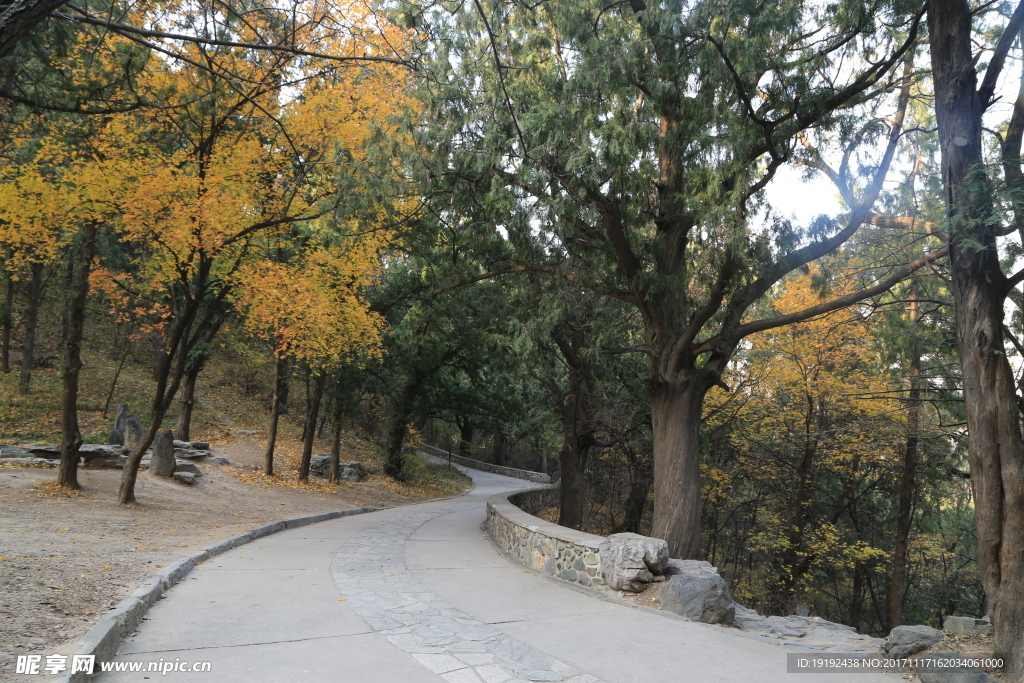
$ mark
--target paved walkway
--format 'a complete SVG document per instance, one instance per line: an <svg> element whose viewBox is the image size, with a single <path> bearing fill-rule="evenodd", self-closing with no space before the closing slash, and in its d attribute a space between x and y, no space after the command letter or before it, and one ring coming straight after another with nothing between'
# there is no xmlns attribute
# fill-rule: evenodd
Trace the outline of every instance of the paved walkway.
<svg viewBox="0 0 1024 683"><path fill-rule="evenodd" d="M347 517L277 533L216 557L198 567L151 609L137 634L123 643L114 662L211 662L207 673L106 673L96 678L103 683L150 680L214 682L463 683L518 683L522 681L566 681L572 683L642 683L648 681L683 681L867 683L900 679L874 674L786 674L786 649L720 627L687 622L594 597L505 560L481 532L487 496L534 485L497 475L467 470L477 486L466 496Z"/></svg>

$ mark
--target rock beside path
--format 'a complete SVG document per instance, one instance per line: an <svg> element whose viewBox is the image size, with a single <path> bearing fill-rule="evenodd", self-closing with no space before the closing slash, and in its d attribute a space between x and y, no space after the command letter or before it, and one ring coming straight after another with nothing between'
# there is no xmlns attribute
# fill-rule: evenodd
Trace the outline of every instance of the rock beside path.
<svg viewBox="0 0 1024 683"><path fill-rule="evenodd" d="M346 481L361 481L366 475L366 471L362 463L354 462L339 462L339 475L341 480ZM330 471L330 455L322 453L312 457L310 464L310 472L317 476L328 479Z"/></svg>
<svg viewBox="0 0 1024 683"><path fill-rule="evenodd" d="M882 641L881 648L883 652L893 658L902 659L926 649L940 642L943 638L942 631L923 625L914 625L912 626L899 626L893 629L888 636Z"/></svg>
<svg viewBox="0 0 1024 683"><path fill-rule="evenodd" d="M164 430L157 433L152 446L152 454L150 462L150 473L156 476L170 477L174 473L176 462L174 455L172 431L168 430Z"/></svg>
<svg viewBox="0 0 1024 683"><path fill-rule="evenodd" d="M669 563L667 542L633 533L621 533L608 536L599 546L601 562L601 574L606 585L613 590L636 592L643 590L644 584L653 582L655 574L662 574Z"/></svg>
<svg viewBox="0 0 1024 683"><path fill-rule="evenodd" d="M732 625L735 617L735 603L723 578L716 573L695 572L675 574L671 577L660 593L661 608L699 622L714 624Z"/></svg>

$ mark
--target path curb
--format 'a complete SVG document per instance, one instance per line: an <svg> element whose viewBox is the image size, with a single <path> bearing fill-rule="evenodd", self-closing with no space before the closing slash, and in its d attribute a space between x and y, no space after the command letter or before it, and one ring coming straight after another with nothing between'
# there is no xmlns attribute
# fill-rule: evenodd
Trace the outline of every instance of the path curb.
<svg viewBox="0 0 1024 683"><path fill-rule="evenodd" d="M346 510L323 513L269 523L216 543L188 556L178 560L142 583L138 590L120 603L101 619L80 639L76 655L94 655L97 662L111 660L116 653L123 639L136 630L147 610L170 588L182 580L196 565L224 552L277 532L342 517L382 510L387 507L361 507ZM60 679L59 683L85 683L100 671L91 674L77 672Z"/></svg>

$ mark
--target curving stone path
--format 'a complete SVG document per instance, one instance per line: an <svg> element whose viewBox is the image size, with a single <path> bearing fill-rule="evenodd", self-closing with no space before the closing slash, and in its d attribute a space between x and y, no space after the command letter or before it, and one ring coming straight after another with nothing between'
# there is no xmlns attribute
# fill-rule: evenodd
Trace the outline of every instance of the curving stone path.
<svg viewBox="0 0 1024 683"><path fill-rule="evenodd" d="M523 681L564 681L572 683L631 683L660 680L675 681L788 682L786 648L719 627L699 624L595 597L505 560L482 533L485 499L499 492L534 486L516 479L468 470L477 486L466 496L343 518L277 533L216 557L199 566L151 609L137 634L122 643L115 663L210 662L210 673L105 673L95 679L104 683L150 680L223 682L460 683L519 683ZM900 680L893 676L864 673L850 674L797 674L799 682L860 683Z"/></svg>

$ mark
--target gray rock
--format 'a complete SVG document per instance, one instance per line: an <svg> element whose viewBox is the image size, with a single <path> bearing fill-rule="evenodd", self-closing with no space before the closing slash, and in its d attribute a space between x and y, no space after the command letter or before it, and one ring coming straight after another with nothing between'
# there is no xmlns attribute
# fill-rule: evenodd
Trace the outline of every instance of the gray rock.
<svg viewBox="0 0 1024 683"><path fill-rule="evenodd" d="M710 575L701 573L679 574L671 577L660 593L661 608L699 622L717 624L732 625L735 617L735 603L731 597L725 580L717 574Z"/></svg>
<svg viewBox="0 0 1024 683"><path fill-rule="evenodd" d="M126 422L129 415L128 405L124 404L118 404L115 409L115 419L110 433L108 437L108 444L117 445L125 445L125 440Z"/></svg>
<svg viewBox="0 0 1024 683"><path fill-rule="evenodd" d="M174 457L172 432L168 429L157 433L152 446L152 451L150 472L154 475L169 477L174 473L176 462Z"/></svg>
<svg viewBox="0 0 1024 683"><path fill-rule="evenodd" d="M924 666L918 667L917 672L918 677L922 683L999 683L998 679L991 676L980 669L967 666L966 661L964 666L951 670L947 668L940 669L933 667ZM942 651L928 655L937 659L954 659L963 657L955 652Z"/></svg>
<svg viewBox="0 0 1024 683"><path fill-rule="evenodd" d="M922 625L900 626L893 629L888 636L882 642L881 648L884 653L895 658L904 658L933 646L944 638L942 632L930 627Z"/></svg>
<svg viewBox="0 0 1024 683"><path fill-rule="evenodd" d="M179 458L196 459L205 457L209 455L209 451L199 451L191 449L181 449L175 448L175 456Z"/></svg>
<svg viewBox="0 0 1024 683"><path fill-rule="evenodd" d="M669 562L667 544L664 540L651 538L632 533L621 533L608 536L600 545L601 571L605 584L615 590L638 592L643 589L643 584L652 582L654 574L662 574Z"/></svg>
<svg viewBox="0 0 1024 683"><path fill-rule="evenodd" d="M202 476L202 472L200 470L194 463L178 460L175 465L174 469L174 473L185 472L190 473L196 476Z"/></svg>
<svg viewBox="0 0 1024 683"><path fill-rule="evenodd" d="M203 460L203 462L220 465L230 465L230 462L227 458L218 456L209 456Z"/></svg>
<svg viewBox="0 0 1024 683"><path fill-rule="evenodd" d="M191 444L191 448L197 450L204 450L208 451L211 445L207 442L193 441Z"/></svg>
<svg viewBox="0 0 1024 683"><path fill-rule="evenodd" d="M181 482L189 485L193 485L195 481L196 475L190 472L173 472L173 478Z"/></svg>
<svg viewBox="0 0 1024 683"><path fill-rule="evenodd" d="M943 627L943 631L955 635L964 635L968 636L979 635L991 635L993 631L990 621L986 618L980 619L976 619L972 617L952 616L948 616L944 618Z"/></svg>
<svg viewBox="0 0 1024 683"><path fill-rule="evenodd" d="M60 458L60 445L41 443L34 443L23 446L32 456L52 460Z"/></svg>
<svg viewBox="0 0 1024 683"><path fill-rule="evenodd" d="M330 459L330 455L325 453L313 455L310 462L310 472L320 477L327 477L329 473Z"/></svg>
<svg viewBox="0 0 1024 683"><path fill-rule="evenodd" d="M0 445L0 456L7 458L32 458L34 457L28 449L16 446L6 445Z"/></svg>
<svg viewBox="0 0 1024 683"><path fill-rule="evenodd" d="M763 633L769 633L774 630L774 626L763 616L755 614L754 615L742 614L736 612L734 616L734 620L732 625L746 632Z"/></svg>
<svg viewBox="0 0 1024 683"><path fill-rule="evenodd" d="M669 559L663 573L668 576L672 576L682 574L696 574L717 575L717 569L708 562L699 560L691 560Z"/></svg>
<svg viewBox="0 0 1024 683"><path fill-rule="evenodd" d="M363 466L357 462L339 462L339 476L341 480L348 481L360 481L364 478L365 474ZM330 455L321 453L311 457L310 472L319 477L328 478L330 473Z"/></svg>
<svg viewBox="0 0 1024 683"><path fill-rule="evenodd" d="M141 424L135 415L129 415L126 420L126 425L124 435L124 445L129 448L134 448L141 438L142 432Z"/></svg>
<svg viewBox="0 0 1024 683"><path fill-rule="evenodd" d="M251 435L260 434L262 430L250 430L238 429L234 432L241 435Z"/></svg>

